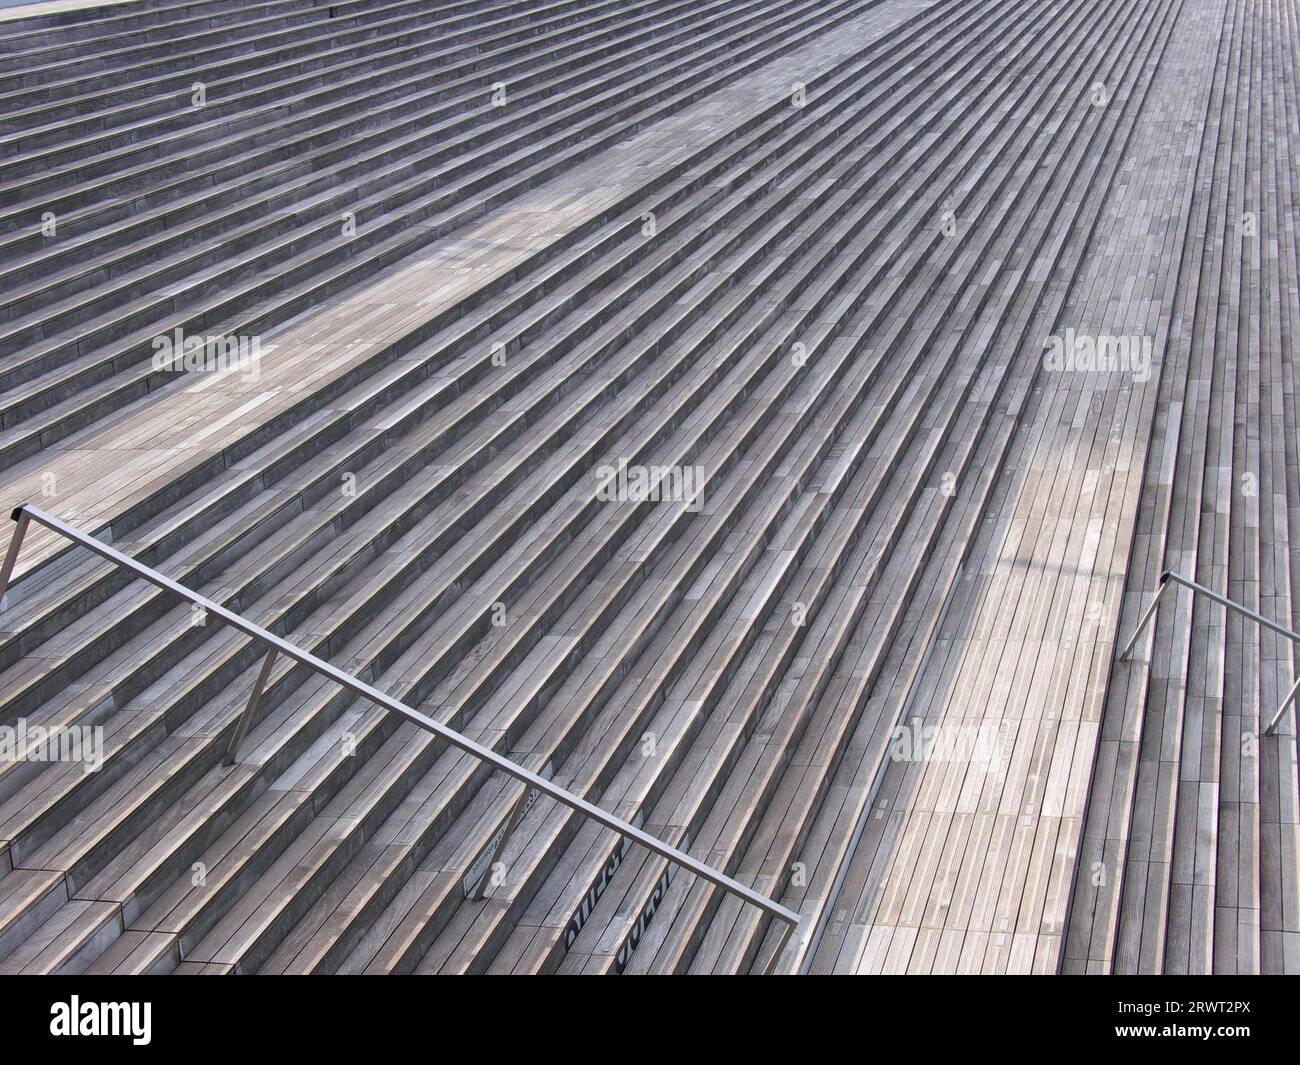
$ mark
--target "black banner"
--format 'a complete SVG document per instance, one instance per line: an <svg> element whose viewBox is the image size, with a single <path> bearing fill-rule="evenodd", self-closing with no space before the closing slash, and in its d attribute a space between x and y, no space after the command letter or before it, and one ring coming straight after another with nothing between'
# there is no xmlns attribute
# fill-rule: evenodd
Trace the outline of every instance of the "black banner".
<svg viewBox="0 0 1300 1065"><path fill-rule="evenodd" d="M1293 985L1283 978L889 977L840 978L832 989L818 978L750 980L706 998L691 984L659 985L654 1000L672 1009L661 1018L676 1030L710 1034L709 1046L735 1049L738 1030L761 1034L767 1051L805 1051L829 1041L861 1040L865 1052L901 1044L921 1051L1020 1048L1046 1053L1131 1046L1144 1054L1172 1042L1183 1055L1197 1043L1216 1055L1233 1053L1232 1044L1280 1041L1294 1020ZM402 1051L415 1038L436 1040L431 1052L464 1042L479 1015L498 1012L497 990L474 980L361 979L356 977L186 980L163 978L18 978L4 979L1 1046L11 1053L59 1051L140 1054L198 1049L218 1057L235 1050L281 1049L327 1053ZM544 980L522 992L510 992L511 1023L491 1036L517 1052L529 1038L548 1030L574 994L563 982ZM585 986L581 997L600 1008L585 1036L593 1046L618 1020L653 1031L660 1021L627 1014L628 1004L646 999L615 979ZM567 1041L584 1042L582 1026L566 1025Z"/></svg>

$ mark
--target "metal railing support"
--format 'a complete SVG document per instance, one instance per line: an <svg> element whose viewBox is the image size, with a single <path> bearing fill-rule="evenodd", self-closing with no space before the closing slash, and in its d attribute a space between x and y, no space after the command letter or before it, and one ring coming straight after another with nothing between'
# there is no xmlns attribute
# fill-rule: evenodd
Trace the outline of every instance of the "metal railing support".
<svg viewBox="0 0 1300 1065"><path fill-rule="evenodd" d="M1293 631L1253 610L1231 600L1217 592L1199 583L1166 570L1160 577L1160 585L1151 603L1142 616L1120 659L1127 659L1142 632L1154 616L1166 589L1174 582L1252 620L1274 632L1300 644L1300 633ZM1300 694L1300 677L1295 683L1265 729L1264 734L1273 735L1286 711Z"/></svg>
<svg viewBox="0 0 1300 1065"><path fill-rule="evenodd" d="M528 807L531 790L526 788L512 808L511 814L500 840L496 846L492 858L504 854L511 837L521 821ZM470 897L475 902L483 898L491 879L494 862L490 858L483 873Z"/></svg>
<svg viewBox="0 0 1300 1065"><path fill-rule="evenodd" d="M247 704L238 721L230 742L224 762L225 766L232 766L235 762L238 751L251 725L277 656L277 650L273 645L267 653L253 687Z"/></svg>
<svg viewBox="0 0 1300 1065"><path fill-rule="evenodd" d="M1281 704L1265 730L1265 735L1274 735L1280 722L1286 711L1292 704L1300 692L1300 677L1298 677Z"/></svg>
<svg viewBox="0 0 1300 1065"><path fill-rule="evenodd" d="M1128 644L1120 656L1121 660L1128 659L1142 632L1154 616L1162 598L1169 586L1169 573L1165 572L1161 575L1157 591L1151 603L1143 614Z"/></svg>
<svg viewBox="0 0 1300 1065"><path fill-rule="evenodd" d="M774 954L763 971L763 975L773 975L796 926L788 923L784 927L775 948Z"/></svg>
<svg viewBox="0 0 1300 1065"><path fill-rule="evenodd" d="M205 611L266 645L269 650L249 701L232 738L231 750L238 747L240 726L246 731L268 679L274 656L280 655L303 664L345 688L501 771L526 785L524 800L534 790L555 800L747 902L790 927L785 938L799 925L799 914L613 814L410 707L198 593L191 590L37 508L25 504L16 508L10 517L19 524L0 573L0 596L6 587L28 521L35 521L163 590L203 607Z"/></svg>
<svg viewBox="0 0 1300 1065"><path fill-rule="evenodd" d="M30 519L26 511L21 507L14 511L12 517L16 524L4 561L0 569L0 609L4 608L5 598L12 575Z"/></svg>

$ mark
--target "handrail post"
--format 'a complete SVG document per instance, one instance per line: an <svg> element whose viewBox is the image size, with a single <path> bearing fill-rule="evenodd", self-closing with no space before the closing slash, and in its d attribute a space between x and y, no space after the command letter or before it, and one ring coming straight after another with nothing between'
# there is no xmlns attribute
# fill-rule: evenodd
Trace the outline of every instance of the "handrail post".
<svg viewBox="0 0 1300 1065"><path fill-rule="evenodd" d="M250 727L277 656L277 650L273 645L268 650L252 689L249 700L238 721L224 760L224 765L228 767L233 765L238 751Z"/></svg>
<svg viewBox="0 0 1300 1065"><path fill-rule="evenodd" d="M1160 603L1162 597L1170 584L1170 574L1167 570L1161 575L1158 589L1153 599L1142 616L1128 644L1119 657L1122 661L1128 658L1142 633L1154 615Z"/></svg>
<svg viewBox="0 0 1300 1065"><path fill-rule="evenodd" d="M525 787L523 793L514 805L503 834L492 855L493 859L503 854L510 839L523 818L532 789ZM471 901L482 901L491 877L494 862L490 859L470 897Z"/></svg>
<svg viewBox="0 0 1300 1065"><path fill-rule="evenodd" d="M793 922L784 921L784 930L778 940L772 958L765 967L762 975L773 975L796 926Z"/></svg>
<svg viewBox="0 0 1300 1065"><path fill-rule="evenodd" d="M1300 693L1300 677L1298 677L1287 695L1279 707L1271 721L1265 730L1265 735L1275 735L1278 726L1286 711Z"/></svg>
<svg viewBox="0 0 1300 1065"><path fill-rule="evenodd" d="M1137 627L1124 651L1119 656L1121 660L1128 657L1141 634L1154 615L1163 594L1171 582L1185 585L1195 594L1201 594L1229 610L1234 611L1295 642L1300 643L1300 634L1265 616L1199 583L1166 570L1160 577L1161 584L1155 596L1140 620ZM1275 735L1281 719L1300 693L1300 677L1298 677L1264 731L1264 735Z"/></svg>
<svg viewBox="0 0 1300 1065"><path fill-rule="evenodd" d="M16 526L3 563L0 567L0 611L5 608L5 599L10 581L30 519L25 509L19 507L13 512L12 516Z"/></svg>

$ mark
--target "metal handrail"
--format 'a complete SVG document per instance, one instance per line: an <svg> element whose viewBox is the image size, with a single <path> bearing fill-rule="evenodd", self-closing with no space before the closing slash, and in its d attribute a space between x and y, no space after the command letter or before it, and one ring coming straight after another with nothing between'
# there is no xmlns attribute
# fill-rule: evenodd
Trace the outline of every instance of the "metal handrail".
<svg viewBox="0 0 1300 1065"><path fill-rule="evenodd" d="M1157 592L1141 618L1126 647L1119 657L1122 661L1129 657L1141 634L1156 613L1163 595L1171 582L1181 585L1249 618L1271 630L1300 644L1300 634L1246 607L1227 598L1214 590L1171 571L1164 571L1160 577ZM1294 684L1264 731L1266 735L1274 735L1284 713L1300 693L1300 677Z"/></svg>
<svg viewBox="0 0 1300 1065"><path fill-rule="evenodd" d="M799 914L571 792L393 698L199 594L34 507L24 503L11 512L16 527L0 572L0 611L28 524L33 520L162 589L198 605L240 631L268 645L268 652L231 740L224 764L230 765L249 728L276 657L282 655L311 668L331 680L511 776L528 786L515 808L495 852L501 853L532 791L545 794L602 825L616 831L671 862L755 906L786 926L765 973L772 973L800 919ZM483 882L473 896L481 898Z"/></svg>

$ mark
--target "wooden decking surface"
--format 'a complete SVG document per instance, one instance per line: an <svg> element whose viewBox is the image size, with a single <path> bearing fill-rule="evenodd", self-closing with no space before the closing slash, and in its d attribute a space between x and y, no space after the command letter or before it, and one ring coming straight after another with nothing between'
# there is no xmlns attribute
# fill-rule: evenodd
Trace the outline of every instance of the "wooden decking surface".
<svg viewBox="0 0 1300 1065"><path fill-rule="evenodd" d="M631 92L625 138L512 198L267 332L258 375L196 373L117 406L90 350L76 380L105 393L94 420L69 436L51 369L0 394L7 444L63 417L39 452L0 469L0 506L29 501L150 561L178 579L800 911L800 933L776 956L779 930L756 911L541 798L502 845L520 786L281 660L236 765L221 760L262 655L149 589L114 579L33 528L0 629L0 722L103 729L104 766L0 762L0 973L706 973L1036 973L1300 972L1300 797L1294 712L1274 738L1258 734L1300 667L1300 650L1211 604L1172 594L1131 661L1116 658L1165 568L1188 575L1285 624L1300 625L1300 418L1297 413L1300 24L1295 0L846 1L798 8L761 1L751 15L708 8L707 29L770 60L673 111ZM604 500L591 479L602 462L703 470L701 499ZM325 16L268 3L254 33L292 36L308 63L330 53ZM1052 338L1111 341L1150 363L1062 368L1045 359ZM42 149L15 142L0 194L39 187L27 168ZM704 8L647 0L634 17L670 16L704 34ZM235 65L195 0L195 54ZM340 3L340 18L394 20L433 18L395 0L390 11ZM764 34L798 15L817 36L784 52ZM581 101L558 25L551 85ZM517 160L484 152L478 188L514 179ZM49 323L75 321L76 279L48 268L73 295L50 303ZM95 167L57 177L101 207ZM582 0L601 33L634 15ZM105 282L96 327L109 334L121 295ZM113 191L96 255L134 255L113 243ZM491 0L510 33L529 5ZM355 107L385 106L362 69ZM40 53L57 67L61 29L51 23ZM630 31L612 64L641 49Z"/></svg>

